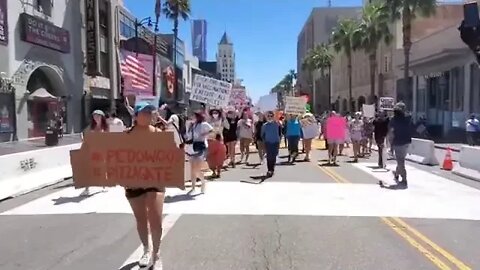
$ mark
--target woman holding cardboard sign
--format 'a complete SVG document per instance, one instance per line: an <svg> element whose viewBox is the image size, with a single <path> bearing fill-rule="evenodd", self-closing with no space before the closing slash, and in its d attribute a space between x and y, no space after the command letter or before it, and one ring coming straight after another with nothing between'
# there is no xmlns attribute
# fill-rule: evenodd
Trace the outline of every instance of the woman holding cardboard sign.
<svg viewBox="0 0 480 270"><path fill-rule="evenodd" d="M150 266L154 269L162 269L161 266L162 263L159 255L162 232L162 219L165 188L155 188L126 188L125 193L134 214L136 221L138 234L144 248L143 256L139 259L138 264L141 268ZM135 125L127 133L161 132L151 125L153 114L156 110L155 106L144 103L136 105L135 110L136 118ZM152 248L150 251L149 242L149 227L152 243Z"/></svg>
<svg viewBox="0 0 480 270"><path fill-rule="evenodd" d="M95 110L92 114L90 124L87 128L82 134L82 140L83 138L83 134L87 132L108 132L109 130L109 126L107 122L106 116L104 112L100 110ZM81 194L81 196L89 196L90 194L90 190L87 186Z"/></svg>

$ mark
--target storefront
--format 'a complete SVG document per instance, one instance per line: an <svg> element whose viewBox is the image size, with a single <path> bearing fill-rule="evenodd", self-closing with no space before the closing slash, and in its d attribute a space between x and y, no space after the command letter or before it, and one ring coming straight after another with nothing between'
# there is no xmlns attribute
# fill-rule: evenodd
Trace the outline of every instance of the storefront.
<svg viewBox="0 0 480 270"><path fill-rule="evenodd" d="M471 88L470 74L476 72L471 70L471 65L474 60L473 54L460 40L456 27L451 27L434 34L413 44L411 54L410 69L412 73L412 93L403 93L407 96L412 96L412 112L415 120L424 119L430 136L435 139L463 140L466 118L471 113L470 95L480 92L479 88Z"/></svg>
<svg viewBox="0 0 480 270"><path fill-rule="evenodd" d="M15 123L16 125L15 112L15 90L10 83L6 78L0 78L0 142L4 142L11 141L16 139L16 130Z"/></svg>

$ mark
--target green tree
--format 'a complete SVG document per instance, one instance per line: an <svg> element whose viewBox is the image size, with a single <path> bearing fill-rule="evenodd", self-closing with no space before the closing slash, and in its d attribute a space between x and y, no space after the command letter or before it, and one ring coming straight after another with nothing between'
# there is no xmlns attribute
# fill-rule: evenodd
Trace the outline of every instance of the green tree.
<svg viewBox="0 0 480 270"><path fill-rule="evenodd" d="M390 14L383 3L375 2L367 5L363 8L362 15L358 30L355 33L354 38L355 44L354 49L363 49L369 58L370 72L370 95L369 99L372 105L373 104L375 95L375 88L377 61L377 53L379 44L383 42L387 45L391 43L392 37L389 26L390 24Z"/></svg>
<svg viewBox="0 0 480 270"><path fill-rule="evenodd" d="M190 16L191 10L191 5L190 0L167 0L163 5L162 11L165 15L167 19L170 19L174 23L173 32L174 36L173 45L173 60L175 72L175 94L179 90L177 89L178 83L176 72L176 53L177 47L178 29L179 19L187 20Z"/></svg>
<svg viewBox="0 0 480 270"><path fill-rule="evenodd" d="M412 27L412 23L418 14L419 15L424 17L428 17L434 14L436 10L437 2L436 0L383 0L386 6L390 11L391 18L394 20L400 19L402 23L403 44L404 58L404 82L406 87L405 91L411 91L411 85L407 82L409 82L410 58L410 52L412 44L411 37Z"/></svg>
<svg viewBox="0 0 480 270"><path fill-rule="evenodd" d="M352 90L352 54L354 47L358 42L354 40L354 39L359 28L359 21L352 19L344 19L338 22L338 26L334 29L332 37L332 44L336 52L338 53L342 51L344 52L347 58L347 70L348 74L349 94L349 110L354 111L355 109L352 103L353 99Z"/></svg>
<svg viewBox="0 0 480 270"><path fill-rule="evenodd" d="M325 78L325 72L331 67L334 57L332 53L328 44L322 43L318 44L308 52L302 63L302 69L311 72L318 70L320 70L321 76L323 78ZM315 80L313 80L313 107L316 108L316 91ZM331 98L330 94L331 86L329 86L329 99ZM331 100L328 100L329 104L330 104Z"/></svg>

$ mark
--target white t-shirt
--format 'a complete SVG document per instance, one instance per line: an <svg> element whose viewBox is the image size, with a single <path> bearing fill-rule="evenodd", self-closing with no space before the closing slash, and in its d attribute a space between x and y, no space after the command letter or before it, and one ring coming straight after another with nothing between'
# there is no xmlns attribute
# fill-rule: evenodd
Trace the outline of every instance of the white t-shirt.
<svg viewBox="0 0 480 270"><path fill-rule="evenodd" d="M193 133L193 138L192 138L194 142L205 142L205 144L207 144L207 140L209 133L210 132L214 129L213 128L210 124L206 122L201 122L203 123L194 123L191 130L189 132Z"/></svg>
<svg viewBox="0 0 480 270"><path fill-rule="evenodd" d="M180 128L180 123L179 125L180 120L178 116L176 114L172 114L168 120L167 119L168 124L167 127L167 131L170 131L174 133L174 139L177 146L179 146L182 142L181 143L181 138L178 130L176 130Z"/></svg>
<svg viewBox="0 0 480 270"><path fill-rule="evenodd" d="M108 123L109 127L109 132L124 132L125 130L125 126L122 120L118 118L112 118L114 119L110 119Z"/></svg>

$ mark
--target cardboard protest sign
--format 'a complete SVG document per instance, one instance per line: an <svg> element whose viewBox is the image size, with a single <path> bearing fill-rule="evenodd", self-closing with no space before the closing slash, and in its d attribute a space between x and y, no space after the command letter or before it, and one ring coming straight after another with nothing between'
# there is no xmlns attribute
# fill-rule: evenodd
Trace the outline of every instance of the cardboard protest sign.
<svg viewBox="0 0 480 270"><path fill-rule="evenodd" d="M393 111L393 110L395 103L394 98L390 97L380 97L379 102L379 110L384 111Z"/></svg>
<svg viewBox="0 0 480 270"><path fill-rule="evenodd" d="M305 106L306 104L306 99L303 97L296 97L286 96L285 99L285 114L301 115L305 114L306 110Z"/></svg>
<svg viewBox="0 0 480 270"><path fill-rule="evenodd" d="M196 74L193 84L192 89L190 96L190 100L197 101L197 102L206 103L207 105L223 107L227 106L230 100L230 96L232 87L232 84L227 82L204 76Z"/></svg>
<svg viewBox="0 0 480 270"><path fill-rule="evenodd" d="M375 107L372 103L371 105L363 104L362 106L363 116L369 118L374 118L375 116Z"/></svg>
<svg viewBox="0 0 480 270"><path fill-rule="evenodd" d="M74 183L76 188L92 186L114 186L118 185L131 188L168 187L176 187L184 189L184 177L185 155L184 151L176 147L173 136L173 132L160 132L137 131L130 133L99 133L93 132L85 134L84 141L80 149L71 151L71 161Z"/></svg>
<svg viewBox="0 0 480 270"><path fill-rule="evenodd" d="M306 114L300 119L301 127L302 125L303 137L305 139L312 139L319 136L319 127L317 122L315 118L312 114Z"/></svg>
<svg viewBox="0 0 480 270"><path fill-rule="evenodd" d="M245 87L241 86L234 86L231 91L228 105L234 107L238 110L242 109L243 108L247 105L247 96Z"/></svg>
<svg viewBox="0 0 480 270"><path fill-rule="evenodd" d="M347 123L345 118L340 116L332 116L327 119L326 128L326 136L327 140L336 141L344 141L346 136Z"/></svg>

